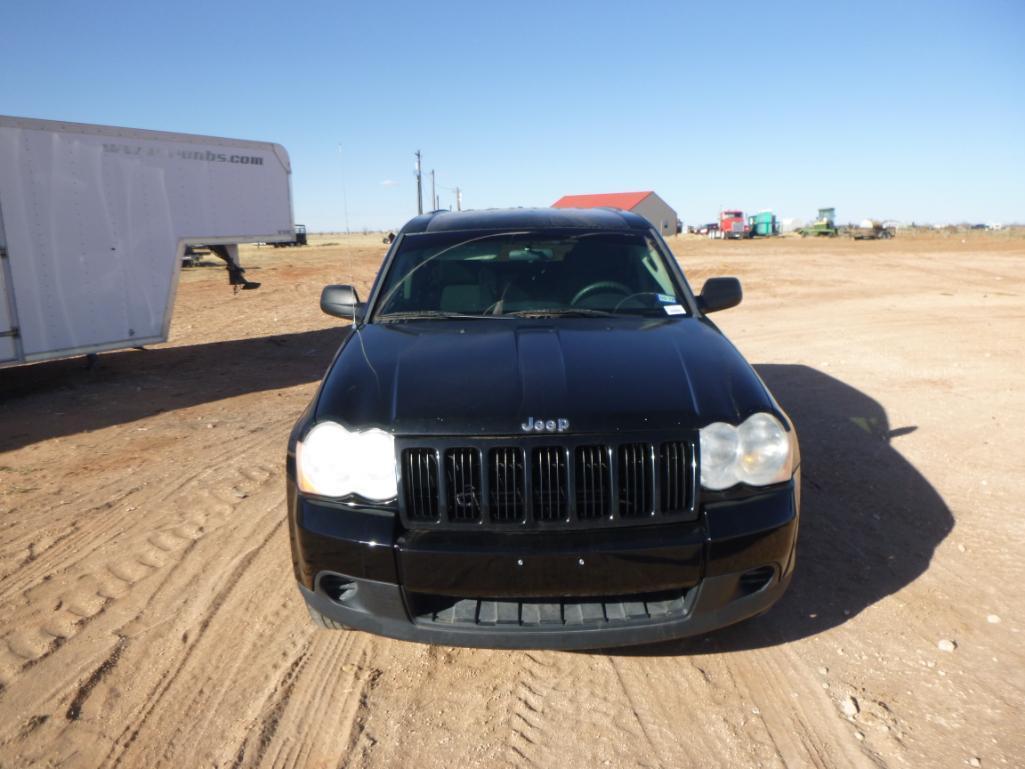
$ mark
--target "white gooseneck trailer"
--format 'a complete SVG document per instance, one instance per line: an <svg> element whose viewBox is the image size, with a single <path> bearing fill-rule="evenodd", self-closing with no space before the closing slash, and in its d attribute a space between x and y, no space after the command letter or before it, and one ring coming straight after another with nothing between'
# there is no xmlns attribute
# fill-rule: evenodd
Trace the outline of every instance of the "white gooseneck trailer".
<svg viewBox="0 0 1025 769"><path fill-rule="evenodd" d="M237 260L239 243L288 241L294 239L288 154L279 144L0 116L0 367L166 341L183 254L187 245L207 245L227 261L232 284L250 287Z"/></svg>

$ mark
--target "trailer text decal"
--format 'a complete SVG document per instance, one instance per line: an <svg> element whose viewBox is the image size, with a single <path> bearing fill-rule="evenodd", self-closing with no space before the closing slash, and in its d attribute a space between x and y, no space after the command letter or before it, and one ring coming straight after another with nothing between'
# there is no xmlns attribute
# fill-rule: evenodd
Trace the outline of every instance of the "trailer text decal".
<svg viewBox="0 0 1025 769"><path fill-rule="evenodd" d="M212 152L208 150L169 150L157 147L144 147L140 145L129 145L109 143L103 143L104 152L130 156L151 157L167 157L173 159L195 160L211 162L223 162L232 164L253 165L263 165L263 157Z"/></svg>

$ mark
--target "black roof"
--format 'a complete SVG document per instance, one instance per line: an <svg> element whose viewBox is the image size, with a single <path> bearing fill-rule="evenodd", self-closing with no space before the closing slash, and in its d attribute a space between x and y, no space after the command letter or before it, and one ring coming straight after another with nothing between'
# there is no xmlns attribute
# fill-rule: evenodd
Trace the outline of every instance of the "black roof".
<svg viewBox="0 0 1025 769"><path fill-rule="evenodd" d="M633 213L608 208L570 209L540 208L514 208L461 211L437 211L414 217L401 230L402 234L467 230L500 230L566 228L579 228L626 231L631 230L650 230L652 225L648 221Z"/></svg>

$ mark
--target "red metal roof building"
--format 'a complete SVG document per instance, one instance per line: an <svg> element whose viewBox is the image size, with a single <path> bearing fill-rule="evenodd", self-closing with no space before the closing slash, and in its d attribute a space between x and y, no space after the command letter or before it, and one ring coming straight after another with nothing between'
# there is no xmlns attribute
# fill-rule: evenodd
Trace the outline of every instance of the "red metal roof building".
<svg viewBox="0 0 1025 769"><path fill-rule="evenodd" d="M681 228L676 212L652 190L635 192L570 195L562 197L553 204L552 208L593 208L604 207L633 212L647 219L664 236L676 234Z"/></svg>

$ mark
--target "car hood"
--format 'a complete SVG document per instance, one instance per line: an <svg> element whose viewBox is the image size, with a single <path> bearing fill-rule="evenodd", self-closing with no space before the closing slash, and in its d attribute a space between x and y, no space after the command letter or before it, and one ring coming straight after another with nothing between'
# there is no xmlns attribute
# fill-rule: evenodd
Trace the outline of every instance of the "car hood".
<svg viewBox="0 0 1025 769"><path fill-rule="evenodd" d="M315 421L333 420L355 429L380 428L399 435L515 435L527 419L568 420L570 433L601 433L697 427L716 421L739 422L755 411L780 412L764 385L733 345L710 322L692 318L628 318L618 319L509 319L372 324L351 332L324 380L317 402Z"/></svg>

